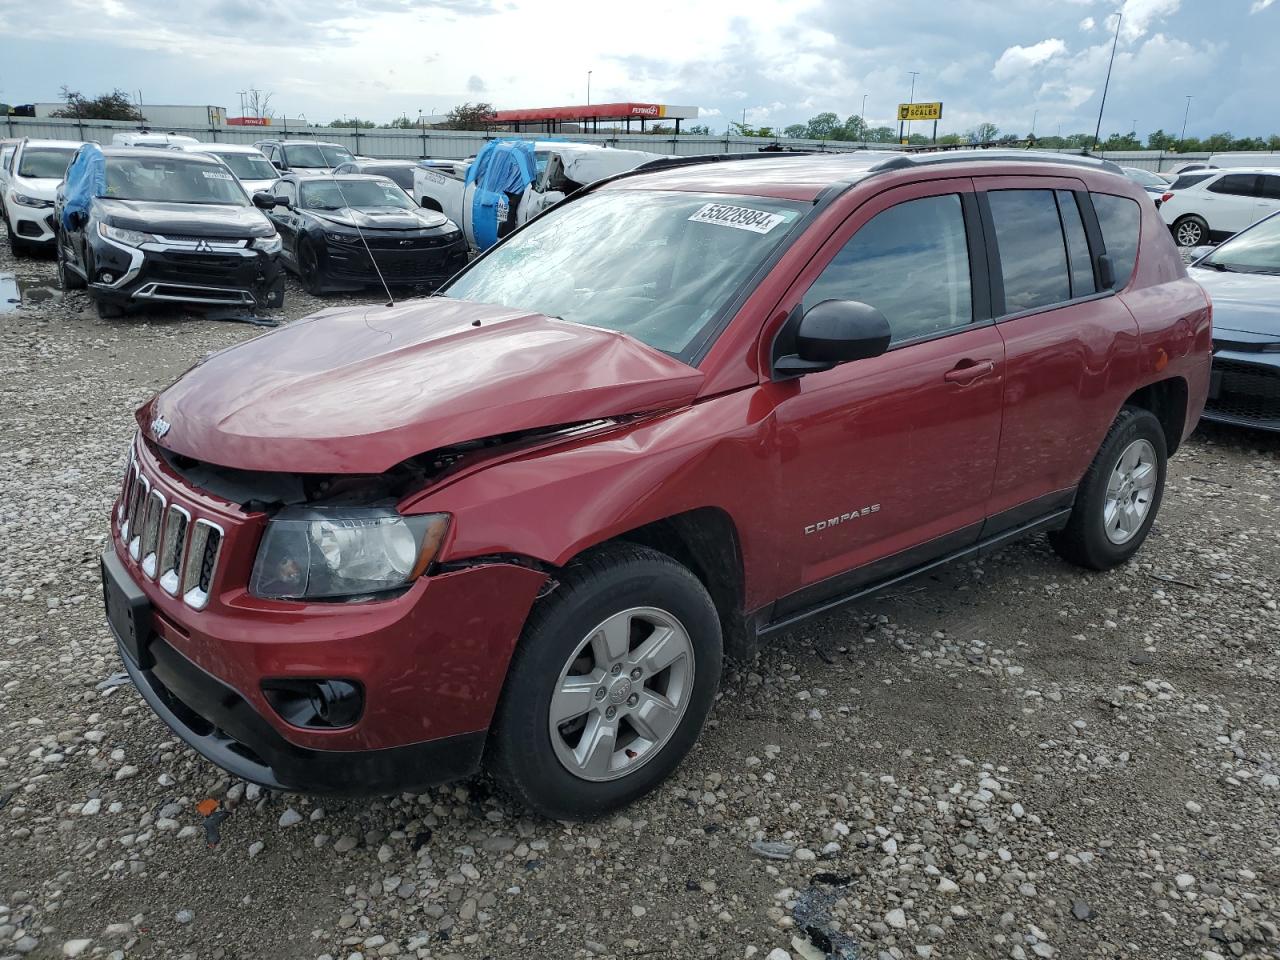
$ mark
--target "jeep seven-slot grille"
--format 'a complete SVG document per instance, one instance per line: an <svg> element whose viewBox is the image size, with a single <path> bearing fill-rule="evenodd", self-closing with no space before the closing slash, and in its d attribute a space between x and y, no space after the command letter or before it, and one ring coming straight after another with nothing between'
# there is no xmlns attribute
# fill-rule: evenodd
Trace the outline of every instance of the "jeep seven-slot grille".
<svg viewBox="0 0 1280 960"><path fill-rule="evenodd" d="M166 498L142 472L136 456L131 456L123 484L118 515L120 537L130 558L135 561L146 578L158 582L163 590L195 609L202 609L208 604L223 542L223 529L212 521L194 516L189 509Z"/></svg>

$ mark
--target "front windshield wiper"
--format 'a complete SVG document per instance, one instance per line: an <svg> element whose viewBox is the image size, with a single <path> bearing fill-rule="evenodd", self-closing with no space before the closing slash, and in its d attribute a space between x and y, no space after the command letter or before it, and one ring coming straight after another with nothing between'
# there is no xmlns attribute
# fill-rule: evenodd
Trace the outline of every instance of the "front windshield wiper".
<svg viewBox="0 0 1280 960"><path fill-rule="evenodd" d="M1225 264L1217 262L1205 261L1195 264L1195 266L1202 268L1214 269L1220 272L1236 272Z"/></svg>

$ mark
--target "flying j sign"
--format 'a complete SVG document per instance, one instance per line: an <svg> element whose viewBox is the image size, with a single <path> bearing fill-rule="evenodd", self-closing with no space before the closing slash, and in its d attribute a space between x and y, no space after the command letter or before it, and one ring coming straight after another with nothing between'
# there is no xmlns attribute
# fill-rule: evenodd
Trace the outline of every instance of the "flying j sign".
<svg viewBox="0 0 1280 960"><path fill-rule="evenodd" d="M898 121L916 121L939 120L942 116L942 102L929 102L925 103L898 104Z"/></svg>

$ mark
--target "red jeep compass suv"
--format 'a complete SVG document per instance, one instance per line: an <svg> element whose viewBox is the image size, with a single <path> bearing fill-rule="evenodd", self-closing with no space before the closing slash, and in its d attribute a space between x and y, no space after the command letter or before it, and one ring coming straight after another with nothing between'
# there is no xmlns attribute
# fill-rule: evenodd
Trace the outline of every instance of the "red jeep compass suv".
<svg viewBox="0 0 1280 960"><path fill-rule="evenodd" d="M206 359L143 407L102 568L108 613L130 675L149 705L193 748L237 776L280 789L366 794L421 787L486 768L535 811L562 818L598 815L653 789L688 752L709 712L725 655L749 655L769 634L942 562L1044 530L1064 559L1099 571L1123 562L1141 546L1159 509L1168 457L1198 422L1210 368L1210 302L1186 271L1154 206L1112 164L1072 156L960 152L920 156L868 153L685 162L596 184L525 225L424 301L327 310Z"/></svg>

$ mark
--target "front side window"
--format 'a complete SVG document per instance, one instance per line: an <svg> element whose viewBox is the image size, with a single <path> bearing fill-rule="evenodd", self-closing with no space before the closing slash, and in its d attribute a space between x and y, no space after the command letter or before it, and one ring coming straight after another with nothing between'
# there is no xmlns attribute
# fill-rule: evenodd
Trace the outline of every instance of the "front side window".
<svg viewBox="0 0 1280 960"><path fill-rule="evenodd" d="M889 322L893 344L964 327L973 321L970 269L962 205L959 195L950 194L907 201L877 214L856 232L826 267L804 296L803 307L805 311L825 299L859 300L878 309Z"/></svg>
<svg viewBox="0 0 1280 960"><path fill-rule="evenodd" d="M1260 177L1261 183L1261 196L1268 199L1280 199L1280 176L1274 175L1263 175Z"/></svg>
<svg viewBox="0 0 1280 960"><path fill-rule="evenodd" d="M296 204L296 192L294 184L290 181L286 180L278 180L272 187L273 195L285 197L291 205Z"/></svg>
<svg viewBox="0 0 1280 960"><path fill-rule="evenodd" d="M1071 295L1068 265L1061 223L1053 190L995 190L987 193L998 248L1004 287L1005 314L1016 314L1069 300Z"/></svg>
<svg viewBox="0 0 1280 960"><path fill-rule="evenodd" d="M336 145L319 145L319 150L324 161L323 165L332 167L345 162L353 161L354 157L346 148Z"/></svg>
<svg viewBox="0 0 1280 960"><path fill-rule="evenodd" d="M1091 197L1102 234L1106 252L1111 258L1115 279L1115 289L1119 290L1127 286L1136 264L1140 233L1141 209L1136 201L1129 198L1112 195L1093 193Z"/></svg>
<svg viewBox="0 0 1280 960"><path fill-rule="evenodd" d="M235 177L221 164L180 157L168 152L156 151L155 157L111 156L106 158L107 196L113 199L142 201L233 205L244 206L249 204L247 196Z"/></svg>
<svg viewBox="0 0 1280 960"><path fill-rule="evenodd" d="M75 147L66 148L54 147L28 147L21 152L17 173L19 177L54 179L63 179L67 169L76 151Z"/></svg>
<svg viewBox="0 0 1280 960"><path fill-rule="evenodd" d="M446 296L530 310L569 322L618 331L689 363L717 329L716 322L739 290L793 230L807 204L762 197L619 189L601 190L555 208L506 239L440 291Z"/></svg>
<svg viewBox="0 0 1280 960"><path fill-rule="evenodd" d="M1215 174L1211 173L1189 173L1178 175L1169 187L1169 190L1174 191L1181 190L1203 182L1211 178Z"/></svg>
<svg viewBox="0 0 1280 960"><path fill-rule="evenodd" d="M1071 294L1073 298L1087 296L1096 292L1096 285L1086 233L1074 192L1060 190L1056 192L1064 236L1066 240L1070 268Z"/></svg>

